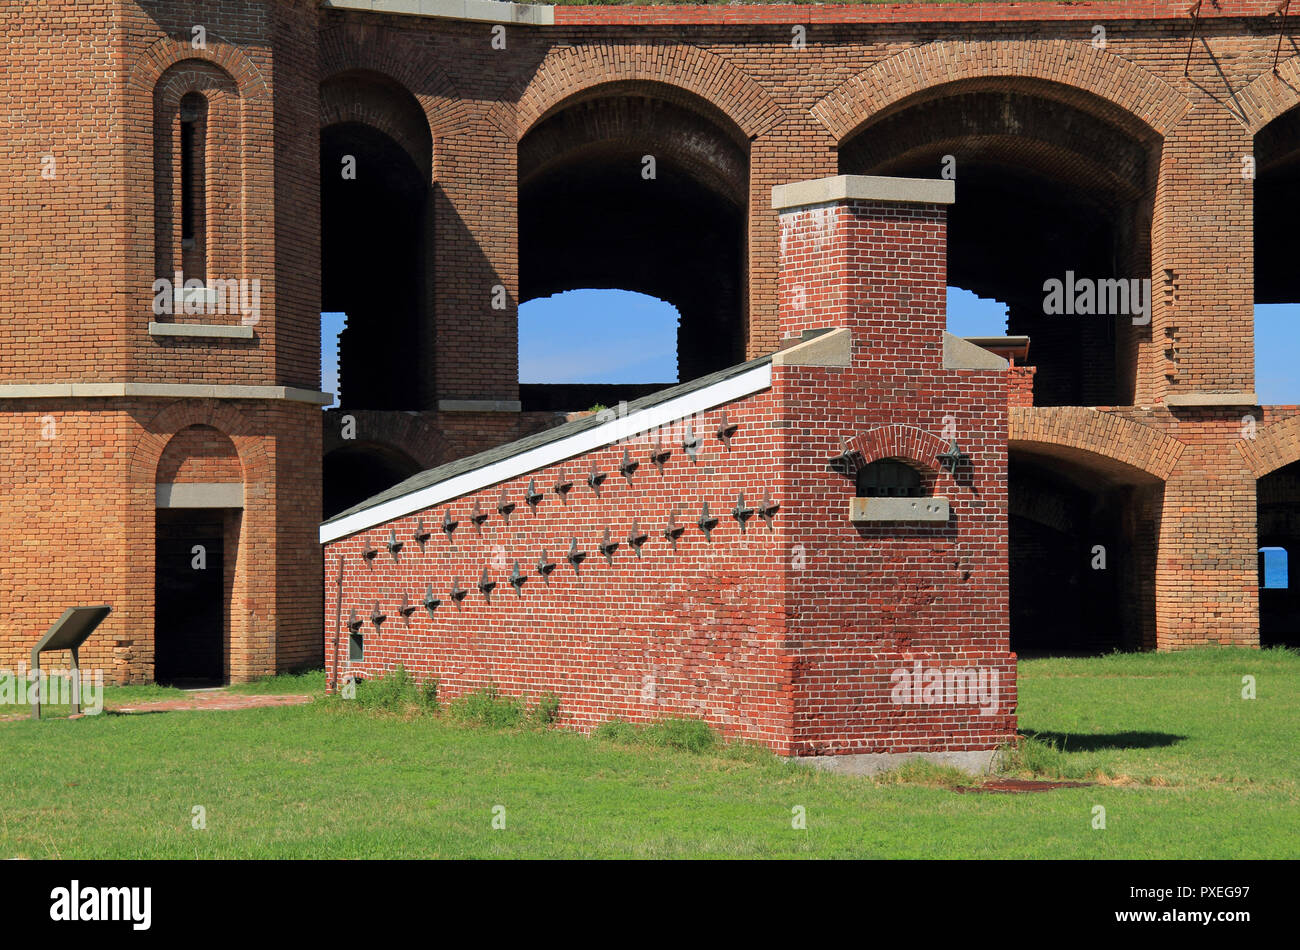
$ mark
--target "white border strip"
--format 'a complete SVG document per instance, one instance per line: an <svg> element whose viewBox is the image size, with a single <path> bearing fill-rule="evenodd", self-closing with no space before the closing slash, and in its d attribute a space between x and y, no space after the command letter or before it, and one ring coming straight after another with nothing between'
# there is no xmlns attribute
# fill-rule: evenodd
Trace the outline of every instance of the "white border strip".
<svg viewBox="0 0 1300 950"><path fill-rule="evenodd" d="M556 441L545 444L379 504L332 523L322 524L319 531L320 543L325 544L481 489L554 464L577 455L612 444L633 433L648 431L768 388L771 384L771 364L765 364L731 378Z"/></svg>
<svg viewBox="0 0 1300 950"><path fill-rule="evenodd" d="M362 11L520 25L549 26L554 25L554 9L552 5L505 2L498 0L323 0L322 6L333 9Z"/></svg>
<svg viewBox="0 0 1300 950"><path fill-rule="evenodd" d="M0 384L0 399L83 398L118 398L139 397L283 400L324 406L335 402L332 394L285 386L182 384L158 383L104 382L91 383Z"/></svg>

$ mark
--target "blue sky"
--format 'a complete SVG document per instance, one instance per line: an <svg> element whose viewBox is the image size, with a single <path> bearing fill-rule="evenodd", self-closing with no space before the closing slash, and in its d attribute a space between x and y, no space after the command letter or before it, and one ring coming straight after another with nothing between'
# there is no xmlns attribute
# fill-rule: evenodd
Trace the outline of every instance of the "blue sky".
<svg viewBox="0 0 1300 950"><path fill-rule="evenodd" d="M644 295L618 290L577 290L531 301L519 307L520 382L676 382L676 310L670 304ZM1256 306L1256 389L1264 405L1300 405L1300 304ZM1006 333L1006 311L1004 305L956 288L948 288L948 329L959 336L1001 335ZM325 392L337 393L337 335L343 325L343 314L322 313L322 382Z"/></svg>

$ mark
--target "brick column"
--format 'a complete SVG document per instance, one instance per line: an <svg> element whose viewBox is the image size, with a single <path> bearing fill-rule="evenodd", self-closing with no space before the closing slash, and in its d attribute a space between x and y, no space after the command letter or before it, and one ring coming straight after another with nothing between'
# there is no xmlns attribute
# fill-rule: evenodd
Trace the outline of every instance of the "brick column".
<svg viewBox="0 0 1300 950"><path fill-rule="evenodd" d="M1178 409L1172 434L1187 445L1165 485L1156 571L1156 599L1157 649L1166 650L1213 643L1255 647L1259 646L1256 501L1256 480L1235 445L1241 438L1243 412L1225 408Z"/></svg>
<svg viewBox="0 0 1300 950"><path fill-rule="evenodd" d="M836 143L824 126L809 114L791 114L752 141L750 148L750 178L748 220L747 359L773 352L779 344L777 291L779 266L779 212L771 206L772 188L793 181L808 180L835 174L837 167Z"/></svg>
<svg viewBox="0 0 1300 950"><path fill-rule="evenodd" d="M1254 389L1253 338L1253 182L1242 177L1242 157L1253 153L1252 135L1227 113L1206 110L1186 119L1163 143L1152 230L1153 285L1152 362L1145 367L1148 377L1138 385L1138 401L1197 393L1248 393Z"/></svg>
<svg viewBox="0 0 1300 950"><path fill-rule="evenodd" d="M779 333L786 347L773 358L773 386L782 410L779 425L788 439L782 472L781 509L790 553L786 595L787 638L793 657L794 753L860 756L865 767L900 753L916 753L968 767L986 767L991 751L1014 735L1015 659L1008 648L1007 474L1007 363L976 346L945 337L946 206L955 199L951 181L842 176L774 188L773 205L780 213ZM886 458L914 470L923 486L915 496L856 498L855 469ZM924 696L910 686L938 672L979 675L994 694L982 706L968 697ZM954 467L942 461L955 437L962 457Z"/></svg>
<svg viewBox="0 0 1300 950"><path fill-rule="evenodd" d="M436 360L435 379L421 381L421 408L435 409L449 401L480 400L514 402L518 400L518 341L517 166L516 143L481 116L457 134L439 140L434 204L436 281L434 289L435 313L422 342L426 359ZM504 309L494 309L494 287L504 287Z"/></svg>
<svg viewBox="0 0 1300 950"><path fill-rule="evenodd" d="M808 331L842 326L854 330L854 363L882 363L900 367L934 366L942 361L942 337L946 319L946 205L954 201L954 184L950 181L851 176L840 176L774 188L772 204L781 210L781 266L779 282L779 334L783 342L797 339Z"/></svg>

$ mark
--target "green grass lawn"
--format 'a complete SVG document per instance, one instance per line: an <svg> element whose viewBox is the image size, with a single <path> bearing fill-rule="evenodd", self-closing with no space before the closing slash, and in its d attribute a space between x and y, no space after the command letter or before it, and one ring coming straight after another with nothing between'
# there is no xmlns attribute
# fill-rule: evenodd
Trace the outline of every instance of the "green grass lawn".
<svg viewBox="0 0 1300 950"><path fill-rule="evenodd" d="M592 738L537 726L491 729L462 724L449 714L394 716L340 701L233 712L177 712L0 723L0 858L267 857L910 857L1291 858L1300 856L1300 785L1294 746L1300 719L1300 653L1213 649L1180 653L1023 661L1020 668L1020 731L1039 738L1020 759L1041 773L1098 781L1095 786L1019 795L959 792L960 781L942 770L917 768L877 781L824 774L737 746L696 752ZM242 691L321 692L320 673L240 687ZM109 692L107 704L143 698L160 690L132 688ZM1242 676L1255 676L1258 699L1241 699ZM194 805L206 809L206 830L190 827ZM807 830L792 829L794 807L806 810ZM1093 808L1105 807L1106 829L1093 830ZM505 829L492 829L493 808L504 805Z"/></svg>

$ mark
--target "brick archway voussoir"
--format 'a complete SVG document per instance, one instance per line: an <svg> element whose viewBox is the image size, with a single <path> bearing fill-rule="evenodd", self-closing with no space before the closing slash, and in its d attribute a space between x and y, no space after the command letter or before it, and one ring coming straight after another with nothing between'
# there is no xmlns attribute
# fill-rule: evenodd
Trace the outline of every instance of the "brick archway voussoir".
<svg viewBox="0 0 1300 950"><path fill-rule="evenodd" d="M1264 427L1257 432L1254 439L1243 438L1237 442L1237 448L1255 478L1259 479L1280 468L1300 460L1300 416L1295 416Z"/></svg>
<svg viewBox="0 0 1300 950"><path fill-rule="evenodd" d="M778 123L784 114L777 102L756 80L723 57L689 45L600 45L558 48L547 55L519 95L514 106L514 125L518 139L560 104L595 86L626 81L656 83L688 91L723 113L751 140ZM505 126L504 115L497 124Z"/></svg>
<svg viewBox="0 0 1300 950"><path fill-rule="evenodd" d="M371 72L384 77L407 91L421 105L432 134L438 136L455 134L464 123L466 107L463 96L446 72L428 55L414 48L401 33L382 30L359 35L349 26L340 26L321 33L319 50L318 85L342 73L353 71Z"/></svg>
<svg viewBox="0 0 1300 950"><path fill-rule="evenodd" d="M866 464L888 458L901 458L916 462L933 472L941 468L939 456L950 447L939 436L917 427L900 424L892 424L871 429L856 436L847 443L846 450L855 453Z"/></svg>
<svg viewBox="0 0 1300 950"><path fill-rule="evenodd" d="M1138 65L1088 45L1061 40L1009 41L941 41L902 51L849 78L817 102L809 112L841 143L869 118L890 105L928 89L958 81L985 77L1030 78L1070 86L1090 93L1132 114L1163 137L1191 110L1189 101L1168 83Z"/></svg>
<svg viewBox="0 0 1300 950"><path fill-rule="evenodd" d="M145 433L138 439L128 469L129 484L147 488L152 492L160 459L171 439L180 431L194 425L210 426L229 438L235 446L239 461L244 473L244 485L270 484L269 458L257 443L256 437L244 434L257 431L239 410L214 400L183 400L163 408L144 424Z"/></svg>
<svg viewBox="0 0 1300 950"><path fill-rule="evenodd" d="M324 413L323 455L358 443L378 445L394 449L409 457L424 471L451 460L454 456L443 433L432 420L408 413L386 410L352 410L338 415ZM355 441L342 439L338 422L342 415L352 415L356 421L357 437Z"/></svg>
<svg viewBox="0 0 1300 950"><path fill-rule="evenodd" d="M1163 482L1168 480L1186 446L1183 442L1155 429L1115 414L1084 407L1011 407L1008 421L1008 441L1011 448L1022 446L1058 446L1083 452L1126 465Z"/></svg>
<svg viewBox="0 0 1300 950"><path fill-rule="evenodd" d="M214 65L227 73L234 83L241 98L251 101L262 99L268 95L266 84L255 64L236 46L216 38L209 38L206 49L195 49L188 43L169 36L160 38L136 61L128 81L146 101L152 101L153 90L159 79L173 66L186 60L196 60Z"/></svg>
<svg viewBox="0 0 1300 950"><path fill-rule="evenodd" d="M1300 105L1300 54L1281 62L1275 75L1270 69L1254 80L1234 97L1241 110L1238 116L1252 134L1258 132L1276 118Z"/></svg>

